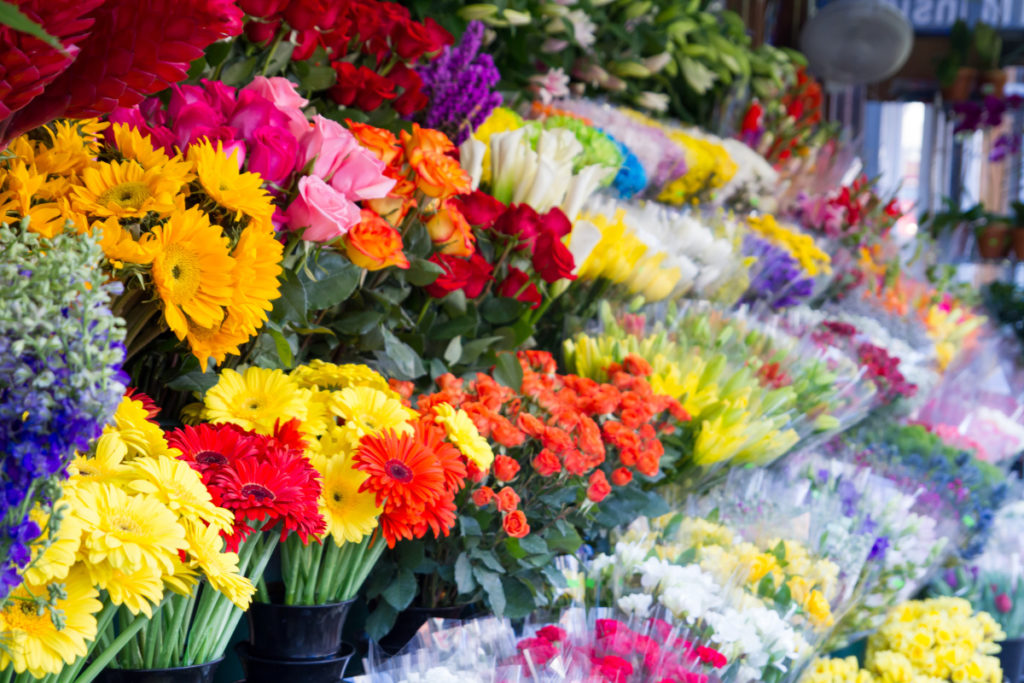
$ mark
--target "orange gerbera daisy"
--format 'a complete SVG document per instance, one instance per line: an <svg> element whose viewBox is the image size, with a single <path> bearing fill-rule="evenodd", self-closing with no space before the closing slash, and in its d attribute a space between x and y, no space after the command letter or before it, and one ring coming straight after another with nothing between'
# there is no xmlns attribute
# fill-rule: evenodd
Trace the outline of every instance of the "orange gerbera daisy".
<svg viewBox="0 0 1024 683"><path fill-rule="evenodd" d="M379 506L387 502L391 510L401 506L421 509L444 494L445 472L440 461L428 444L428 436L419 424L412 434L400 434L389 428L378 434L363 437L353 460L355 468L369 475L359 491L373 491Z"/></svg>

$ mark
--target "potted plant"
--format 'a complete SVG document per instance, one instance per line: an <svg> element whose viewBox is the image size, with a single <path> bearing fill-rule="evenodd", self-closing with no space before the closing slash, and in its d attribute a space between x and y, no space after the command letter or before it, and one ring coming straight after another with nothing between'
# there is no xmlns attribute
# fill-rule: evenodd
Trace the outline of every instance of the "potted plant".
<svg viewBox="0 0 1024 683"><path fill-rule="evenodd" d="M1024 202L1018 201L1014 201L1011 205L1011 209L1013 213L1013 228L1011 240L1015 257L1019 260L1024 260Z"/></svg>
<svg viewBox="0 0 1024 683"><path fill-rule="evenodd" d="M979 256L984 259L999 259L1005 257L1009 250L1011 239L1011 233L1010 218L995 214L985 214L985 220L976 227L976 234Z"/></svg>
<svg viewBox="0 0 1024 683"><path fill-rule="evenodd" d="M1008 74L1000 68L1002 45L1002 39L995 28L985 23L978 23L974 28L973 44L979 67L978 82L984 92L1002 99Z"/></svg>
<svg viewBox="0 0 1024 683"><path fill-rule="evenodd" d="M970 65L972 42L972 34L966 23L962 20L958 20L951 29L950 38L950 52L939 62L937 75L941 86L943 99L952 102L957 102L969 99L974 89L978 76L978 69Z"/></svg>

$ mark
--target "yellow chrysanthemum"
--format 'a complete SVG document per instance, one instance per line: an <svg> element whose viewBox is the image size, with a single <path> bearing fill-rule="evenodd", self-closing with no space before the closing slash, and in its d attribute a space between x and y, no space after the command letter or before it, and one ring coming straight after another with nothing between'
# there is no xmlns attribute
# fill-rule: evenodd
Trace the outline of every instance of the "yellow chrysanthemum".
<svg viewBox="0 0 1024 683"><path fill-rule="evenodd" d="M494 459L494 454L488 442L479 433L474 423L467 413L461 409L457 410L447 403L441 403L433 408L435 415L435 422L444 426L448 437L462 453L466 457L482 470L489 468Z"/></svg>
<svg viewBox="0 0 1024 683"><path fill-rule="evenodd" d="M91 572L108 568L126 571L134 571L147 566L167 573L173 572L177 551L185 548L184 530L175 514L153 496L144 494L130 495L115 485L85 482L80 487L77 494L83 504L96 512L95 523L85 525L81 551Z"/></svg>
<svg viewBox="0 0 1024 683"><path fill-rule="evenodd" d="M17 673L29 672L32 676L40 678L47 674L56 674L88 652L86 643L93 640L97 633L96 615L103 606L97 598L98 592L81 569L73 569L64 582L65 597L56 601L55 607L62 612L64 619L63 629L55 626L48 611L39 613L31 598L48 596L46 586L27 583L15 589L0 611L0 632L3 636L3 646L0 650L0 672L10 667Z"/></svg>
<svg viewBox="0 0 1024 683"><path fill-rule="evenodd" d="M383 430L390 429L400 433L409 433L412 428L407 422L417 414L399 401L376 389L364 386L354 386L332 393L328 406L330 413L343 420L342 433L354 445L364 436L377 433Z"/></svg>
<svg viewBox="0 0 1024 683"><path fill-rule="evenodd" d="M153 260L152 274L155 286L164 304L164 315L166 322L179 339L184 339L188 330L188 318L201 327L212 328L224 319L224 307L230 305L233 297L233 270L236 262L230 257L228 241L218 226L210 224L209 217L196 207L183 212L175 212L166 224L153 228L154 240L159 248Z"/></svg>
<svg viewBox="0 0 1024 683"><path fill-rule="evenodd" d="M242 610L247 609L255 592L255 588L250 580L240 575L238 568L238 554L230 552L223 552L224 541L214 528L198 524L189 524L186 536L189 545L190 566L203 572L212 587L223 594Z"/></svg>
<svg viewBox="0 0 1024 683"><path fill-rule="evenodd" d="M163 173L181 178L182 185L194 179L192 163L177 155L173 158L169 156L160 148L155 148L150 136L142 134L138 129L132 128L127 124L119 123L113 125L114 140L118 151L127 160L135 161L144 169L160 169Z"/></svg>
<svg viewBox="0 0 1024 683"><path fill-rule="evenodd" d="M377 526L377 518L383 509L376 504L375 495L370 492L360 492L360 487L369 476L353 468L351 458L344 455L327 458L319 458L314 464L322 476L322 485L319 507L320 512L327 523L327 532L339 547L347 542L358 543L366 536L372 533Z"/></svg>
<svg viewBox="0 0 1024 683"><path fill-rule="evenodd" d="M150 494L183 519L193 521L201 521L218 531L227 531L233 526L234 514L215 505L200 475L184 461L169 457L137 458L129 464L130 475L133 479L128 488L139 493Z"/></svg>
<svg viewBox="0 0 1024 683"><path fill-rule="evenodd" d="M75 209L100 218L112 217L123 218L142 218L151 211L161 215L168 215L175 210L175 198L183 186L183 176L172 173L165 173L163 168L145 169L133 161L98 163L95 167L86 168L82 173L82 185L73 187Z"/></svg>
<svg viewBox="0 0 1024 683"><path fill-rule="evenodd" d="M245 343L251 338L251 334L236 322L233 311L229 310L225 320L220 324L210 328L205 328L197 325L190 320L186 337L192 352L199 362L201 369L205 373L211 356L218 363L222 363L228 355L240 355L240 345Z"/></svg>
<svg viewBox="0 0 1024 683"><path fill-rule="evenodd" d="M167 454L168 446L162 429L149 418L148 412L141 401L124 396L113 416L113 423L104 427L104 435L109 435L123 444L126 449L125 458L130 459L140 455L153 456Z"/></svg>
<svg viewBox="0 0 1024 683"><path fill-rule="evenodd" d="M151 233L144 233L137 241L130 231L122 226L117 218L108 218L105 222L94 224L101 232L100 245L106 257L117 266L124 263L147 264L151 263L159 250L159 245L155 242Z"/></svg>
<svg viewBox="0 0 1024 683"><path fill-rule="evenodd" d="M309 391L300 388L297 383L281 371L254 367L249 367L243 375L232 369L222 370L218 383L207 392L204 398L205 407L202 416L210 422L235 424L245 429L267 434L272 432L276 421L295 419L305 420L307 416Z"/></svg>
<svg viewBox="0 0 1024 683"><path fill-rule="evenodd" d="M278 277L282 271L281 264L283 245L276 238L272 230L262 225L252 224L243 230L232 254L235 261L235 268L233 272L233 296L229 311L233 316L238 327L254 335L267 319L267 314L273 307L271 302L280 296L280 282Z"/></svg>
<svg viewBox="0 0 1024 683"><path fill-rule="evenodd" d="M269 193L262 188L262 179L257 173L239 172L238 151L234 149L229 157L225 154L222 141L218 141L215 149L208 140L204 140L189 147L187 154L188 160L194 163L199 181L209 196L219 205L235 213L236 220L240 220L243 214L252 218L258 225L269 226L274 210Z"/></svg>

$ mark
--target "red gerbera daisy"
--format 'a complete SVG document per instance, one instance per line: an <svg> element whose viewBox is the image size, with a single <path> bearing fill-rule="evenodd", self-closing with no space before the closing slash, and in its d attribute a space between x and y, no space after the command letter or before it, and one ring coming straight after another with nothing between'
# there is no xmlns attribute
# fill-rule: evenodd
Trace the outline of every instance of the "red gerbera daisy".
<svg viewBox="0 0 1024 683"><path fill-rule="evenodd" d="M403 506L420 509L434 501L444 493L445 471L434 452L424 444L425 430L421 425L411 434L398 434L392 430L386 430L376 435L364 437L354 457L354 467L370 476L360 487L360 491L373 491L379 506L387 501L390 507Z"/></svg>
<svg viewBox="0 0 1024 683"><path fill-rule="evenodd" d="M230 424L201 424L197 426L187 426L167 433L168 444L182 453L179 457L202 475L204 483L209 484L210 480L216 473L240 459L256 455L260 450L261 443L256 436Z"/></svg>

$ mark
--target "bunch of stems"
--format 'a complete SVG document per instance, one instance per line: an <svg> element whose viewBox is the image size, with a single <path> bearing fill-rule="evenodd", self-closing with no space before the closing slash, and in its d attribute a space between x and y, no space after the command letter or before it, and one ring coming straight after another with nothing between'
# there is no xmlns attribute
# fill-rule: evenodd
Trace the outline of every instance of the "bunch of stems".
<svg viewBox="0 0 1024 683"><path fill-rule="evenodd" d="M347 601L353 599L382 554L385 544L379 532L364 537L361 542L336 544L330 536L326 536L320 541L303 545L300 539L294 535L288 538L283 545L281 554L283 579L285 588L284 605L321 605Z"/></svg>

